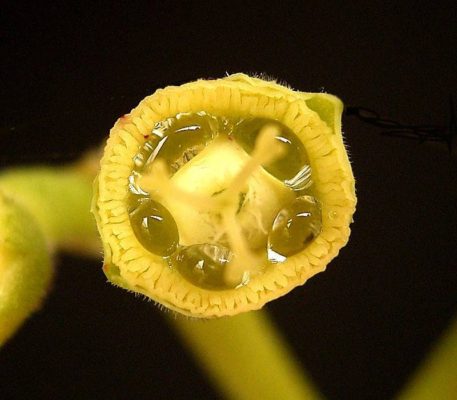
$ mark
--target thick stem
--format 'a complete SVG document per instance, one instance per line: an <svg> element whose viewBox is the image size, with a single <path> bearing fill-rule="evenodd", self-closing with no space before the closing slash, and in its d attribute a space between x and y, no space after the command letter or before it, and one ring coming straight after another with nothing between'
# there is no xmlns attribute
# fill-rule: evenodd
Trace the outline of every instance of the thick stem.
<svg viewBox="0 0 457 400"><path fill-rule="evenodd" d="M267 312L263 310L241 314L233 317L203 321L187 320L181 317L170 320L201 365L211 378L216 386L224 393L228 399L245 400L261 399L266 400L286 399L290 400L319 399L318 393L304 373L301 367L294 358L283 339L268 316Z"/></svg>
<svg viewBox="0 0 457 400"><path fill-rule="evenodd" d="M44 234L49 247L73 251L83 254L100 257L101 249L95 224L90 213L90 207L92 195L92 180L82 172L72 167L57 168L45 167L35 167L31 168L17 168L8 170L0 174L0 189L28 211L36 220Z"/></svg>

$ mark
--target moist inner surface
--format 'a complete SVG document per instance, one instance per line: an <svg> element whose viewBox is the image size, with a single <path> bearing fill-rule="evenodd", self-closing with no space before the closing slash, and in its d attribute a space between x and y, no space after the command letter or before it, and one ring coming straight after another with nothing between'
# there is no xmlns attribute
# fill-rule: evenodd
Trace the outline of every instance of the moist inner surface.
<svg viewBox="0 0 457 400"><path fill-rule="evenodd" d="M128 201L131 226L139 242L150 252L162 257L170 267L195 286L212 290L231 289L245 285L252 279L305 249L320 232L322 223L320 205L313 192L312 173L305 148L299 138L287 127L278 121L264 118L228 118L199 112L195 113L181 113L156 124L147 140L134 157L134 168L129 179L130 195Z"/></svg>

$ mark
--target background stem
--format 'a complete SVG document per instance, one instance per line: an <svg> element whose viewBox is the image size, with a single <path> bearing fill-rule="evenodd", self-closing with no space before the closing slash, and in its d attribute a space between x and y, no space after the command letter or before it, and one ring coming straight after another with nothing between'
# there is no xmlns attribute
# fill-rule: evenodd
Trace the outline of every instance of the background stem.
<svg viewBox="0 0 457 400"><path fill-rule="evenodd" d="M199 321L190 320L179 317L170 321L206 372L213 381L228 398L240 400L252 400L256 399L269 400L286 399L290 400L319 399L318 393L292 355L285 342L264 310L260 310L225 318Z"/></svg>
<svg viewBox="0 0 457 400"><path fill-rule="evenodd" d="M101 247L93 218L90 212L93 176L87 175L73 167L65 167L55 168L42 166L29 168L13 168L0 173L0 188L31 214L32 214L44 234L49 247L72 251L80 254L101 255Z"/></svg>

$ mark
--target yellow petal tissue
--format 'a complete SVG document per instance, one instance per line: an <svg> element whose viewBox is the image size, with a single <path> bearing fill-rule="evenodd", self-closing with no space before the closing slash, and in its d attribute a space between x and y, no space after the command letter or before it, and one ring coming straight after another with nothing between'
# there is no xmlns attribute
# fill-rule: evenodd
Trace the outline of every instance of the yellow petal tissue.
<svg viewBox="0 0 457 400"><path fill-rule="evenodd" d="M111 131L101 162L101 169L95 184L94 212L104 247L104 272L111 282L126 289L142 294L179 313L200 318L213 318L261 308L267 302L285 294L325 268L347 242L356 202L353 176L341 133L342 102L329 94L298 92L274 82L239 74L220 79L202 80L159 90L145 99L132 111L118 119Z"/></svg>

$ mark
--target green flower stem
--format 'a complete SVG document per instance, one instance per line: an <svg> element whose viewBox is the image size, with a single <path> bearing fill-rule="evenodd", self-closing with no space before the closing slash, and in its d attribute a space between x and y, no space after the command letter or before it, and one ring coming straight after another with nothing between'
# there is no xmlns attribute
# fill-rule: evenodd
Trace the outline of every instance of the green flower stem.
<svg viewBox="0 0 457 400"><path fill-rule="evenodd" d="M26 318L39 307L48 290L53 270L51 260L54 250L59 248L89 255L101 255L100 245L94 222L89 211L92 196L91 179L75 168L69 167L59 169L47 167L21 168L11 169L0 174L0 347L18 329Z"/></svg>
<svg viewBox="0 0 457 400"><path fill-rule="evenodd" d="M92 195L92 179L75 168L69 167L62 168L40 167L33 168L19 168L11 169L0 174L0 188L32 214L37 221L45 236L49 246L72 251L89 255L101 255L101 249L94 221L90 212L90 207Z"/></svg>
<svg viewBox="0 0 457 400"><path fill-rule="evenodd" d="M424 400L447 399L457 399L457 318L456 318L432 351L428 357L423 363L405 388L398 397L399 400Z"/></svg>
<svg viewBox="0 0 457 400"><path fill-rule="evenodd" d="M228 399L251 400L257 399L268 400L286 399L290 400L319 399L318 393L295 360L281 336L268 316L266 311L262 310L240 314L236 316L202 321L188 320L181 317L170 320L203 368Z"/></svg>
<svg viewBox="0 0 457 400"><path fill-rule="evenodd" d="M43 232L35 218L24 208L0 189L0 347L10 338L28 316L39 307L46 294L52 278L52 269L50 256Z"/></svg>

